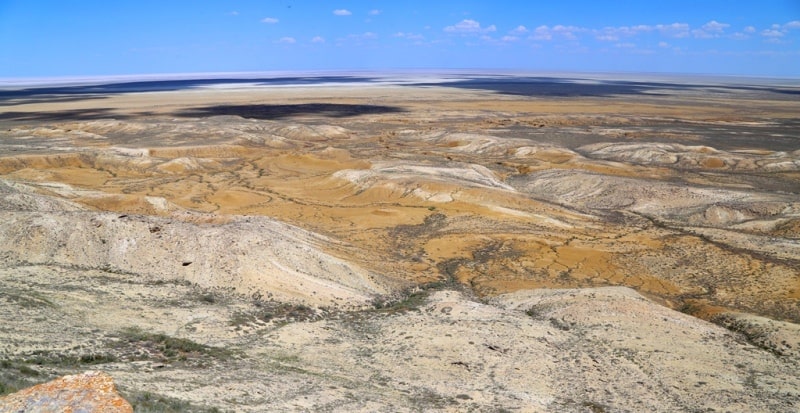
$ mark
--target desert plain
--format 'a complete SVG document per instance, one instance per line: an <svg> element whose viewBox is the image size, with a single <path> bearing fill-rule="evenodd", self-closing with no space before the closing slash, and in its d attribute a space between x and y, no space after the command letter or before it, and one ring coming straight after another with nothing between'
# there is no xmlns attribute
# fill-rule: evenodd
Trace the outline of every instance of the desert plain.
<svg viewBox="0 0 800 413"><path fill-rule="evenodd" d="M94 82L4 87L0 99L0 395L65 374L97 369L108 373L137 411L788 411L800 410L800 84L797 80L613 75L455 72L388 74L370 73Z"/></svg>

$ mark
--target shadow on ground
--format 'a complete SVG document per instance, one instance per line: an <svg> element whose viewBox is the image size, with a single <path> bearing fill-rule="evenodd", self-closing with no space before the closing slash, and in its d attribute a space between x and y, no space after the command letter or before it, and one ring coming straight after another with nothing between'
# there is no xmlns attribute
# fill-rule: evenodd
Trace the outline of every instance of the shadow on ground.
<svg viewBox="0 0 800 413"><path fill-rule="evenodd" d="M35 87L13 90L0 90L0 106L7 106L27 104L104 98L108 95L130 93L176 91L218 85L243 85L266 86L297 85L310 85L326 83L365 83L374 82L376 78L360 76L310 76L308 77L287 77L247 79L243 78L197 79L164 80L107 83L88 85L72 85Z"/></svg>
<svg viewBox="0 0 800 413"><path fill-rule="evenodd" d="M274 120L300 116L318 116L332 118L354 117L355 116L405 112L401 107L377 105L341 104L311 103L307 104L275 105L223 105L194 108L172 114L184 117L206 117L224 115L232 115L251 119Z"/></svg>
<svg viewBox="0 0 800 413"><path fill-rule="evenodd" d="M108 108L93 108L91 109L81 109L54 111L30 112L13 111L5 112L0 112L0 121L65 121L70 120L74 121L81 120L113 119L121 119L130 118L131 116L113 112L113 110ZM136 116L146 115L149 113L141 113Z"/></svg>
<svg viewBox="0 0 800 413"><path fill-rule="evenodd" d="M489 91L508 95L538 97L609 97L621 95L669 95L679 91L693 91L699 93L730 94L740 94L744 93L789 95L785 99L796 99L800 92L800 88L744 85L734 84L703 84L697 83L628 81L549 77L502 76L468 76L467 78L444 82L410 84L409 86L425 86L448 87Z"/></svg>
<svg viewBox="0 0 800 413"><path fill-rule="evenodd" d="M394 106L349 104L308 103L308 104L274 105L265 104L259 105L221 105L193 108L165 114L165 115L189 118L200 118L216 116L237 116L248 119L275 120L305 116L313 116L331 118L342 118L368 115L405 112L402 108ZM13 111L0 113L0 121L80 121L104 119L127 119L145 116L152 116L157 114L150 112L140 112L129 114L118 113L109 108L93 108L56 111L30 112Z"/></svg>

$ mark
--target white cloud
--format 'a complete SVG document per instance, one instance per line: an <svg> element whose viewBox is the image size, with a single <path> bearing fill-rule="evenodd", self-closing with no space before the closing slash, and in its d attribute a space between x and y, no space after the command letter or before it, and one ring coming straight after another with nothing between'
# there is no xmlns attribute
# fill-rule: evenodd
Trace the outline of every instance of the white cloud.
<svg viewBox="0 0 800 413"><path fill-rule="evenodd" d="M567 39L572 40L578 39L576 34L585 31L586 29L574 26L570 26L556 25L551 30L554 34L559 35Z"/></svg>
<svg viewBox="0 0 800 413"><path fill-rule="evenodd" d="M325 39L323 37L319 36L316 36L311 39L312 44L313 43L325 43Z"/></svg>
<svg viewBox="0 0 800 413"><path fill-rule="evenodd" d="M722 23L712 20L702 26L698 29L693 30L692 33L695 38L714 38L718 37L723 33L726 28L731 26L728 24Z"/></svg>
<svg viewBox="0 0 800 413"><path fill-rule="evenodd" d="M394 37L403 38L411 40L423 40L424 36L420 34L402 32L398 32L394 34Z"/></svg>
<svg viewBox="0 0 800 413"><path fill-rule="evenodd" d="M614 47L618 48L622 48L629 49L634 48L637 46L633 43L631 43L627 42L629 43L618 43L614 45Z"/></svg>
<svg viewBox="0 0 800 413"><path fill-rule="evenodd" d="M754 26L746 26L739 32L730 32L731 25L723 22L712 20L700 26L693 28L689 24L676 22L668 24L620 26L606 27L599 29L565 25L558 25L552 26L542 25L530 30L524 26L520 26L516 29L509 31L508 36L517 36L523 33L528 33L528 39L542 41L559 39L568 40L576 40L583 35L591 35L599 41L612 42L618 46L625 46L632 43L626 40L649 34L656 34L665 38L674 38L678 39L690 37L710 39L724 37L737 40L750 39L752 34L759 33L766 38L777 39L785 37L791 29L800 29L800 19L781 24L774 24L769 28L759 32ZM477 22L472 20L465 20L457 25L446 28L448 32L472 32L477 33L481 28ZM674 47L666 42L657 43L662 48Z"/></svg>
<svg viewBox="0 0 800 413"><path fill-rule="evenodd" d="M368 11L369 16L370 15L377 15L381 14L381 10L375 9Z"/></svg>
<svg viewBox="0 0 800 413"><path fill-rule="evenodd" d="M606 27L600 30L595 31L595 39L603 41L616 41L623 37L628 37L637 35L643 32L649 32L655 30L654 26L642 25L638 25L635 26Z"/></svg>
<svg viewBox="0 0 800 413"><path fill-rule="evenodd" d="M339 16L346 16L353 15L351 14L353 13L346 9L337 9L333 11L333 14Z"/></svg>
<svg viewBox="0 0 800 413"><path fill-rule="evenodd" d="M785 33L782 31L774 29L766 29L761 32L761 35L765 37L776 38L783 37Z"/></svg>
<svg viewBox="0 0 800 413"><path fill-rule="evenodd" d="M292 44L296 43L296 39L292 37L282 37L275 43L288 44Z"/></svg>
<svg viewBox="0 0 800 413"><path fill-rule="evenodd" d="M504 36L500 39L504 42L513 42L518 40L518 37L514 36L506 35L508 36Z"/></svg>
<svg viewBox="0 0 800 413"><path fill-rule="evenodd" d="M603 35L598 35L597 34L596 39L602 41L615 41L619 40L619 36L611 34L601 34Z"/></svg>
<svg viewBox="0 0 800 413"><path fill-rule="evenodd" d="M731 26L729 24L721 23L718 22L714 20L702 25L702 29L708 32L718 33L722 33L726 28Z"/></svg>
<svg viewBox="0 0 800 413"><path fill-rule="evenodd" d="M671 24L642 25L607 27L598 30L592 29L569 27L573 29L573 34L583 32L588 32L593 33L596 39L602 41L618 41L624 38L634 37L642 34L656 32L661 35L672 38L684 38L689 36L692 32L689 25L685 23L673 23ZM704 35L711 36L712 33L721 34L724 29L730 25L711 21L701 28L694 31L696 35Z"/></svg>
<svg viewBox="0 0 800 413"><path fill-rule="evenodd" d="M551 40L552 38L549 27L545 25L544 25L537 27L534 31L533 35L530 37L534 40Z"/></svg>
<svg viewBox="0 0 800 413"><path fill-rule="evenodd" d="M510 32L511 34L516 35L524 34L528 32L528 29L523 25L519 25L519 26L511 31Z"/></svg>
<svg viewBox="0 0 800 413"><path fill-rule="evenodd" d="M227 14L233 16L238 16L239 14L239 12L237 11L232 11Z"/></svg>
<svg viewBox="0 0 800 413"><path fill-rule="evenodd" d="M377 39L378 37L377 33L371 32L364 32L366 33L358 34L348 34L347 39L359 41Z"/></svg>
<svg viewBox="0 0 800 413"><path fill-rule="evenodd" d="M551 40L555 37L561 37L568 40L577 40L577 34L589 31L588 29L582 27L558 25L551 27L545 25L535 28L529 39L538 40Z"/></svg>
<svg viewBox="0 0 800 413"><path fill-rule="evenodd" d="M690 32L690 26L685 23L673 23L668 25L660 24L653 26L653 29L657 31L661 34L665 36L676 38L684 38L689 36Z"/></svg>
<svg viewBox="0 0 800 413"><path fill-rule="evenodd" d="M481 27L480 23L474 20L466 19L452 26L448 26L444 28L445 32L453 33L472 34L492 32L496 31L496 27L493 25L486 27Z"/></svg>
<svg viewBox="0 0 800 413"><path fill-rule="evenodd" d="M271 17L266 17L261 20L262 23L273 24L275 24L279 22L279 19Z"/></svg>
<svg viewBox="0 0 800 413"><path fill-rule="evenodd" d="M763 30L760 34L763 36L768 38L767 42L776 43L782 43L779 39L788 34L791 29L800 29L800 21L795 20L786 23L782 25L778 24L772 24L770 29Z"/></svg>

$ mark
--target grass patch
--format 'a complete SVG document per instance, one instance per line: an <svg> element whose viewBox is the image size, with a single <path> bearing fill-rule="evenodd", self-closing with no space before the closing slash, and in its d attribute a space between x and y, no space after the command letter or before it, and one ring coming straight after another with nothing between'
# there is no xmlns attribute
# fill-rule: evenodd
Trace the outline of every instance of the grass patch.
<svg viewBox="0 0 800 413"><path fill-rule="evenodd" d="M271 359L276 362L285 363L300 363L300 358L297 354L280 353L276 353L271 356Z"/></svg>
<svg viewBox="0 0 800 413"><path fill-rule="evenodd" d="M87 365L103 364L118 361L117 357L109 354L96 354L70 355L40 351L16 360L6 359L0 361L0 396L12 393L53 378L48 374L44 374L33 367L38 366L45 366L51 368L71 370L82 368Z"/></svg>
<svg viewBox="0 0 800 413"><path fill-rule="evenodd" d="M157 359L165 362L186 361L209 357L222 359L232 356L233 352L226 349L208 346L186 339L178 338L158 333L147 332L138 328L126 328L119 333L119 341L109 344L120 351L132 351L132 354L127 354L122 358L127 359L138 360Z"/></svg>
<svg viewBox="0 0 800 413"><path fill-rule="evenodd" d="M603 405L592 401L583 401L582 406L587 408L590 412L595 413L603 413L607 412L607 408Z"/></svg>
<svg viewBox="0 0 800 413"><path fill-rule="evenodd" d="M546 304L538 304L531 307L525 311L526 315L535 319L541 320L545 320L549 318L549 314L553 311L556 306L550 303Z"/></svg>
<svg viewBox="0 0 800 413"><path fill-rule="evenodd" d="M420 290L406 292L398 299L393 299L390 297L380 297L373 300L373 307L377 310L382 313L396 314L411 311L419 311L421 306L424 306L432 290L422 289Z"/></svg>
<svg viewBox="0 0 800 413"><path fill-rule="evenodd" d="M443 396L428 389L424 389L413 396L413 403L421 409L423 410L436 409L444 409L458 404L458 401L454 398Z"/></svg>
<svg viewBox="0 0 800 413"><path fill-rule="evenodd" d="M37 370L33 369L23 362L4 359L0 361L0 396L10 394L31 386L41 381L41 374Z"/></svg>
<svg viewBox="0 0 800 413"><path fill-rule="evenodd" d="M42 366L67 367L76 367L86 365L104 364L118 361L118 358L110 354L97 354L69 355L41 351L35 353L30 356L24 358L24 363Z"/></svg>
<svg viewBox="0 0 800 413"><path fill-rule="evenodd" d="M257 322L291 322L315 320L320 317L315 309L302 304L285 303L269 301L255 300L253 304L256 310L245 312L236 312L229 321L229 325L236 327Z"/></svg>
<svg viewBox="0 0 800 413"><path fill-rule="evenodd" d="M287 319L297 321L302 321L312 319L315 315L314 309L302 304L280 303L273 305L276 303L271 303L257 302L256 305L260 309L256 314L257 318L263 321L270 321L274 319Z"/></svg>
<svg viewBox="0 0 800 413"><path fill-rule="evenodd" d="M427 283L408 289L401 293L395 296L383 296L373 299L372 304L374 308L380 312L393 314L411 311L419 311L421 307L425 305L431 293L447 289L460 291L464 291L464 286L459 283L451 276L446 279Z"/></svg>
<svg viewBox="0 0 800 413"><path fill-rule="evenodd" d="M209 305L224 302L224 296L212 290L204 289L200 289L199 287L193 286L192 290L191 290L186 294L186 298L187 302L193 303L198 302L205 305Z"/></svg>
<svg viewBox="0 0 800 413"><path fill-rule="evenodd" d="M54 308L57 306L41 294L41 293L33 291L26 291L24 292L6 292L2 295L5 299L18 305L23 308Z"/></svg>
<svg viewBox="0 0 800 413"><path fill-rule="evenodd" d="M205 292L200 294L199 294L198 298L201 303L210 304L215 304L217 300L214 294L210 292Z"/></svg>
<svg viewBox="0 0 800 413"><path fill-rule="evenodd" d="M148 392L138 392L126 391L120 388L119 392L132 406L134 411L138 413L219 413L223 411L215 407L209 407L197 406L186 401Z"/></svg>

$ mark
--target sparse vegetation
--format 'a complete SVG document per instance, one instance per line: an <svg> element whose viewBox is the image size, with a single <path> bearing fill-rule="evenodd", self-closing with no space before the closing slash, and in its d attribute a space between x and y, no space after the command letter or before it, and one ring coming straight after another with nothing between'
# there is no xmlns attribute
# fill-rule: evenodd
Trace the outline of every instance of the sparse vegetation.
<svg viewBox="0 0 800 413"><path fill-rule="evenodd" d="M407 289L400 293L393 295L376 297L372 302L373 307L380 312L389 313L400 313L410 311L417 311L426 303L428 298L432 292L449 289L465 292L470 292L451 275L443 279L426 283Z"/></svg>
<svg viewBox="0 0 800 413"><path fill-rule="evenodd" d="M202 302L208 304L212 304L216 302L216 299L214 294L210 292L205 292L201 294L200 293L199 300Z"/></svg>
<svg viewBox="0 0 800 413"><path fill-rule="evenodd" d="M584 401L581 405L587 408L593 413L603 413L607 412L607 410L605 406L601 404L591 401Z"/></svg>
<svg viewBox="0 0 800 413"><path fill-rule="evenodd" d="M433 408L441 409L458 404L458 400L452 397L447 397L434 392L433 390L424 389L414 396L415 403L423 410Z"/></svg>
<svg viewBox="0 0 800 413"><path fill-rule="evenodd" d="M40 351L22 359L25 363L43 366L68 367L68 368L86 365L102 364L119 361L116 356L109 354L97 353L78 355L54 353Z"/></svg>
<svg viewBox="0 0 800 413"><path fill-rule="evenodd" d="M93 353L78 355L44 351L38 351L16 359L8 359L0 360L0 396L18 391L46 380L52 379L52 374L45 374L35 367L47 367L51 369L70 371L88 366L115 362L119 359L112 354L102 353Z"/></svg>
<svg viewBox="0 0 800 413"><path fill-rule="evenodd" d="M159 359L166 362L170 362L196 360L204 357L219 358L228 358L234 353L226 349L208 346L185 339L168 336L163 334L146 332L138 328L126 328L119 333L120 340L109 344L114 350L124 353L122 359Z"/></svg>
<svg viewBox="0 0 800 413"><path fill-rule="evenodd" d="M161 395L148 392L126 391L120 389L121 394L132 406L135 412L140 413L219 413L223 411L215 407L207 407L197 406L186 401Z"/></svg>
<svg viewBox="0 0 800 413"><path fill-rule="evenodd" d="M6 291L2 294L6 300L13 302L23 308L54 308L55 304L40 293L35 291Z"/></svg>
<svg viewBox="0 0 800 413"><path fill-rule="evenodd" d="M37 381L41 380L41 375L37 370L33 369L25 363L20 361L14 361L5 359L0 361L0 396L12 393L32 385Z"/></svg>
<svg viewBox="0 0 800 413"><path fill-rule="evenodd" d="M395 314L410 311L419 311L420 306L424 305L431 291L427 289L419 289L414 291L408 292L400 296L400 299L393 299L390 297L380 297L373 300L373 307L380 312Z"/></svg>
<svg viewBox="0 0 800 413"><path fill-rule="evenodd" d="M314 320L319 317L316 310L303 304L285 303L257 299L253 302L255 310L251 311L235 313L229 322L229 325L237 327L251 323L260 322L290 322Z"/></svg>
<svg viewBox="0 0 800 413"><path fill-rule="evenodd" d="M265 303L261 302L256 305L260 308L256 315L261 321L269 321L275 319L282 319L305 320L312 318L315 313L311 307L301 304L281 303L274 305L271 303Z"/></svg>

